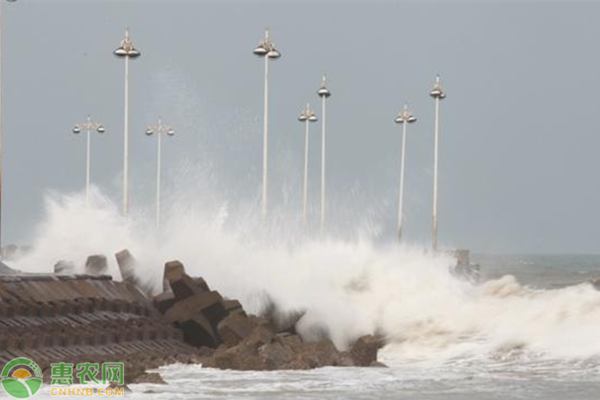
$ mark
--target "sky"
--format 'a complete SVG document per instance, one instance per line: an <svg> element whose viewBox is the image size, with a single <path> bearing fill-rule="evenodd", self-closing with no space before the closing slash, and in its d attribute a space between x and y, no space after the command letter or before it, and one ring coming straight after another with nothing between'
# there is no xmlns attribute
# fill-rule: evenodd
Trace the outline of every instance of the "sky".
<svg viewBox="0 0 600 400"><path fill-rule="evenodd" d="M106 134L93 136L92 181L119 203L123 148L123 61L112 56L127 27L143 56L131 62L131 208L153 202L156 142L143 133L160 116L178 132L163 142L166 191L189 162L203 164L232 197L254 200L259 197L262 160L263 63L251 53L267 27L283 58L270 64L271 203L299 201L303 156L303 128L296 119L308 100L320 117L318 86L325 71L333 94L328 103L328 188L331 219L372 218L380 224L382 235L393 239L396 220L402 129L393 121L405 101L419 120L408 128L404 238L411 243L429 244L432 201L434 103L428 94L438 73L448 97L441 103L439 208L440 244L490 253L600 253L600 156L600 129L597 117L600 107L600 52L598 48L600 3L509 3L429 2L413 3L171 2L65 2L21 0L2 4L3 144L3 243L27 244L44 214L44 198L50 193L72 193L84 189L85 138L71 134L71 127L89 115L106 126ZM311 125L310 180L311 219L318 209L320 130L319 123Z"/></svg>

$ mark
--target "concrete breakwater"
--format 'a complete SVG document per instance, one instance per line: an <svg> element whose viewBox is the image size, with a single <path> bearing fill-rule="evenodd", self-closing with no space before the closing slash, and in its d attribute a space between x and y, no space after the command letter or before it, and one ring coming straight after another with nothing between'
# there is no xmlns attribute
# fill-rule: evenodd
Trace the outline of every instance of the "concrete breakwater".
<svg viewBox="0 0 600 400"><path fill-rule="evenodd" d="M198 363L208 367L243 370L307 369L325 366L383 366L377 362L377 351L384 342L372 336L361 337L346 351L339 351L327 337L315 342L306 342L295 332L295 324L304 316L302 312L282 317L274 314L274 304L261 316L248 315L238 301L224 297L201 278L189 277L180 261L166 263L164 292L155 296L137 280L135 260L127 250L116 254L123 281L116 281L110 276L104 275L107 258L100 256L89 257L85 274L72 274L70 263L61 262L54 268L61 273L49 274L0 274L0 365L18 357L26 357L36 361L44 372L44 379L50 379L50 363L109 362L125 362L125 382L161 381L159 377L148 375L144 371L172 363Z"/></svg>
<svg viewBox="0 0 600 400"><path fill-rule="evenodd" d="M113 281L109 276L69 275L20 275L0 276L0 365L18 357L25 357L35 361L43 369L45 380L50 378L50 364L61 362L69 363L90 362L125 362L127 382L132 382L147 369L158 366L178 356L184 362L199 350L183 342L181 332L163 320L142 293L131 284Z"/></svg>

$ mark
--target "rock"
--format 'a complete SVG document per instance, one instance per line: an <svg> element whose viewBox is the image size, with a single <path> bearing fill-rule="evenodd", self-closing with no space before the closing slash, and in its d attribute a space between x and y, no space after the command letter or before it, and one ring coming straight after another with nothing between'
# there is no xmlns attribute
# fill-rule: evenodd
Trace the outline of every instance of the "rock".
<svg viewBox="0 0 600 400"><path fill-rule="evenodd" d="M238 300L230 300L228 299L223 301L223 306L224 304L225 310L229 313L233 313L233 312L241 310L244 315L245 313L241 304Z"/></svg>
<svg viewBox="0 0 600 400"><path fill-rule="evenodd" d="M263 345L271 343L276 335L272 331L263 325L258 325L254 330L250 336L243 340L242 344L256 350Z"/></svg>
<svg viewBox="0 0 600 400"><path fill-rule="evenodd" d="M388 366L383 363L378 361L373 361L369 366L369 367L380 368L388 368Z"/></svg>
<svg viewBox="0 0 600 400"><path fill-rule="evenodd" d="M274 341L283 345L290 348L294 353L299 354L303 349L305 344L303 343L301 338L297 335L283 335L279 334L275 336Z"/></svg>
<svg viewBox="0 0 600 400"><path fill-rule="evenodd" d="M249 317L253 323L254 323L258 326L262 326L270 331L274 334L277 333L274 325L272 320L260 316L250 315Z"/></svg>
<svg viewBox="0 0 600 400"><path fill-rule="evenodd" d="M199 314L203 315L210 323L215 331L218 323L226 317L227 313L222 303L222 298L220 294L215 291L198 293L183 300L177 301L165 314L165 318L172 322L182 321ZM177 295L175 295L177 300Z"/></svg>
<svg viewBox="0 0 600 400"><path fill-rule="evenodd" d="M153 302L155 308L159 310L161 314L165 314L175 303L175 298L172 292L164 292L154 297Z"/></svg>
<svg viewBox="0 0 600 400"><path fill-rule="evenodd" d="M127 249L125 249L115 254L116 259L118 264L123 281L135 285L133 286L142 287L141 283L135 272L137 267L137 262L135 259Z"/></svg>
<svg viewBox="0 0 600 400"><path fill-rule="evenodd" d="M105 275L108 270L107 258L103 255L93 255L88 257L85 266L85 273L91 275Z"/></svg>
<svg viewBox="0 0 600 400"><path fill-rule="evenodd" d="M202 357L210 357L214 355L215 351L215 349L214 348L206 347L201 347L197 352L197 356Z"/></svg>
<svg viewBox="0 0 600 400"><path fill-rule="evenodd" d="M142 383L149 384L166 384L166 383L163 379L159 373L149 372L151 373L147 372L137 376L134 380L133 383L140 384L144 384Z"/></svg>
<svg viewBox="0 0 600 400"><path fill-rule="evenodd" d="M54 273L57 274L71 274L75 272L75 264L71 261L59 260L54 266Z"/></svg>
<svg viewBox="0 0 600 400"><path fill-rule="evenodd" d="M190 364L190 355L188 354L176 354L174 357L176 363L183 364Z"/></svg>
<svg viewBox="0 0 600 400"><path fill-rule="evenodd" d="M261 316L272 322L272 324L276 333L285 332L296 333L295 328L296 323L307 313L303 310L290 311L286 312L280 310L274 301L269 295L265 294L264 297L265 297L264 301L265 305Z"/></svg>
<svg viewBox="0 0 600 400"><path fill-rule="evenodd" d="M215 348L220 344L220 340L208 320L202 315L200 314L193 317L181 321L176 324L183 332L184 336L184 341L189 344L198 347L203 347L203 346Z"/></svg>
<svg viewBox="0 0 600 400"><path fill-rule="evenodd" d="M111 280L109 276L75 275L0 275L0 349L8 349L5 355L21 353L35 358L47 373L49 363L57 357L69 363L87 362L120 361L125 362L125 383L163 383L159 374L145 372L169 363L200 364L204 366L225 369L251 370L306 369L325 366L344 365L383 366L376 362L377 351L381 342L373 336L360 338L347 352L339 353L329 339L306 342L292 331L303 312L287 314L281 319L281 313L270 314L279 317L278 321L246 314L238 300L226 300L216 291L211 291L205 280L188 276L180 262L169 262L165 267L165 276L174 290L153 297L154 308L133 283L135 261L129 252L123 251L116 255L125 282ZM106 263L104 256L92 256L88 261L88 270L97 273Z"/></svg>
<svg viewBox="0 0 600 400"><path fill-rule="evenodd" d="M340 355L337 366L342 367L355 367L355 364L349 352L345 351L346 352L341 352Z"/></svg>
<svg viewBox="0 0 600 400"><path fill-rule="evenodd" d="M281 369L285 365L289 364L295 357L294 351L289 347L284 346L279 343L275 342L273 343L269 343L262 346L258 350L258 354L262 362L266 365L268 369Z"/></svg>
<svg viewBox="0 0 600 400"><path fill-rule="evenodd" d="M368 366L377 361L377 353L382 344L381 340L376 338L372 335L366 335L357 339L350 349L349 353L355 365L364 367Z"/></svg>
<svg viewBox="0 0 600 400"><path fill-rule="evenodd" d="M185 273L185 269L183 265L180 261L174 260L176 261L170 261L165 264L164 275L164 279L168 281L168 282L175 281L181 278Z"/></svg>
<svg viewBox="0 0 600 400"><path fill-rule="evenodd" d="M333 366L337 365L340 359L340 354L330 340L321 340L321 341L310 343L305 343L300 356L310 365L314 367Z"/></svg>
<svg viewBox="0 0 600 400"><path fill-rule="evenodd" d="M305 360L300 357L297 357L285 365L280 368L280 369L287 370L307 370L312 368L310 364Z"/></svg>
<svg viewBox="0 0 600 400"><path fill-rule="evenodd" d="M239 313L235 313L229 315L218 324L217 331L221 339L226 346L231 347L236 345L251 335L257 326L247 317Z"/></svg>
<svg viewBox="0 0 600 400"><path fill-rule="evenodd" d="M204 292L206 292L210 291L210 289L204 278L198 277L200 278L194 278L192 279L197 288Z"/></svg>
<svg viewBox="0 0 600 400"><path fill-rule="evenodd" d="M209 292L209 288L204 279L202 278L192 278L185 273L185 269L182 263L178 261L172 261L165 264L164 278L173 292L177 300L183 300L196 294L200 293Z"/></svg>
<svg viewBox="0 0 600 400"><path fill-rule="evenodd" d="M295 327L298 322L306 313L306 311L292 311L294 312L282 313L278 313L273 316L273 320L275 329L277 333L284 332L288 332L294 334L296 333Z"/></svg>
<svg viewBox="0 0 600 400"><path fill-rule="evenodd" d="M259 356L256 350L242 343L238 345L230 348L217 350L211 359L209 359L204 366L210 368L237 370L266 370L269 368L266 364Z"/></svg>
<svg viewBox="0 0 600 400"><path fill-rule="evenodd" d="M193 279L186 274L184 274L181 278L173 281L169 281L169 285L177 300L183 300L196 294L205 292L195 283Z"/></svg>
<svg viewBox="0 0 600 400"><path fill-rule="evenodd" d="M145 373L145 366L141 365L140 360L131 358L125 360L124 363L125 370L124 371L124 380L126 384L134 383L137 378Z"/></svg>
<svg viewBox="0 0 600 400"><path fill-rule="evenodd" d="M590 282L592 285L596 290L600 290L600 279L595 279Z"/></svg>
<svg viewBox="0 0 600 400"><path fill-rule="evenodd" d="M177 302L177 297L175 293L174 303L171 307L167 308L164 315L166 320L173 323L183 331L184 335L184 340L189 344L199 347L201 346L216 347L222 342L217 332L218 324L228 315L222 303L222 298L219 293L215 291L207 292L198 293ZM164 295L158 304L166 308L170 301L168 295Z"/></svg>

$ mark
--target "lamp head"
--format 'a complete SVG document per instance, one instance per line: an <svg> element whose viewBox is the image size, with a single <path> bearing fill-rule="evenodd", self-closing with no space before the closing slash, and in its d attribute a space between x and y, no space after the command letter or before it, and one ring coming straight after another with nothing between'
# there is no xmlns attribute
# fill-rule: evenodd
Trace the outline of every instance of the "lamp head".
<svg viewBox="0 0 600 400"><path fill-rule="evenodd" d="M331 94L326 84L326 76L324 73L322 80L322 84L320 88L317 92L318 96L323 98L323 97L327 98L331 96Z"/></svg>
<svg viewBox="0 0 600 400"><path fill-rule="evenodd" d="M410 111L406 102L402 111L401 115L404 121L408 123L412 123L416 122L417 119L416 118Z"/></svg>
<svg viewBox="0 0 600 400"><path fill-rule="evenodd" d="M270 30L266 29L264 38L254 50L253 53L260 57L267 57L273 60L279 59L281 57L281 53L276 49L274 45L269 39L269 31Z"/></svg>
<svg viewBox="0 0 600 400"><path fill-rule="evenodd" d="M269 59L276 60L280 58L281 57L281 53L273 47L267 54L267 56Z"/></svg>
<svg viewBox="0 0 600 400"><path fill-rule="evenodd" d="M132 41L129 36L129 28L127 28L125 34L125 38L121 41L120 46L112 53L118 57L125 57L136 58L140 56L141 54L135 47Z"/></svg>
<svg viewBox="0 0 600 400"><path fill-rule="evenodd" d="M260 57L264 57L268 52L267 48L264 46L264 42L262 42L254 49L253 53L258 56Z"/></svg>
<svg viewBox="0 0 600 400"><path fill-rule="evenodd" d="M102 134L105 133L105 129L102 125L98 126L97 131L97 132Z"/></svg>
<svg viewBox="0 0 600 400"><path fill-rule="evenodd" d="M133 48L129 51L128 56L131 58L136 58L140 56L141 54L136 48L132 47Z"/></svg>
<svg viewBox="0 0 600 400"><path fill-rule="evenodd" d="M81 131L81 129L79 125L75 125L72 130L73 133L75 134L79 134Z"/></svg>
<svg viewBox="0 0 600 400"><path fill-rule="evenodd" d="M319 97L323 97L327 98L331 96L331 94L327 87L323 86L317 91L317 93Z"/></svg>
<svg viewBox="0 0 600 400"><path fill-rule="evenodd" d="M438 75L435 82L434 86L430 93L430 96L436 99L443 99L447 96L446 95L442 88L439 75Z"/></svg>

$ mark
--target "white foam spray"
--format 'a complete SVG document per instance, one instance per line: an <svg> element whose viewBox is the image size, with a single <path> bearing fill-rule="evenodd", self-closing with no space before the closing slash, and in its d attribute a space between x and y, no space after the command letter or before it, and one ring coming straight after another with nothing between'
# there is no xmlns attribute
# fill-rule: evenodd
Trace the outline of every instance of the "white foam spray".
<svg viewBox="0 0 600 400"><path fill-rule="evenodd" d="M600 293L587 284L554 290L535 290L522 286L511 276L477 285L458 279L449 272L454 260L446 255L432 255L420 248L378 244L366 235L356 234L354 239L338 239L331 237L300 237L295 224L279 225L266 234L252 215L253 206L238 205L234 217L224 201L215 200L190 202L182 195L169 199L163 229L159 234L153 230L152 212L122 217L115 203L95 189L89 208L81 194L48 196L44 219L37 228L32 252L13 265L25 271L50 271L57 260L72 260L81 268L89 254L106 254L110 260L110 271L118 280L119 274L112 254L127 247L141 263L141 277L159 286L165 261L180 259L190 274L205 277L211 286L230 298L239 298L250 312L260 312L266 294L284 311L307 310L298 329L308 337L325 330L341 349L359 335L378 332L388 337L390 342L386 352L405 360L445 360L463 357L484 357L500 360L516 357L561 358L588 358L600 356Z"/></svg>

